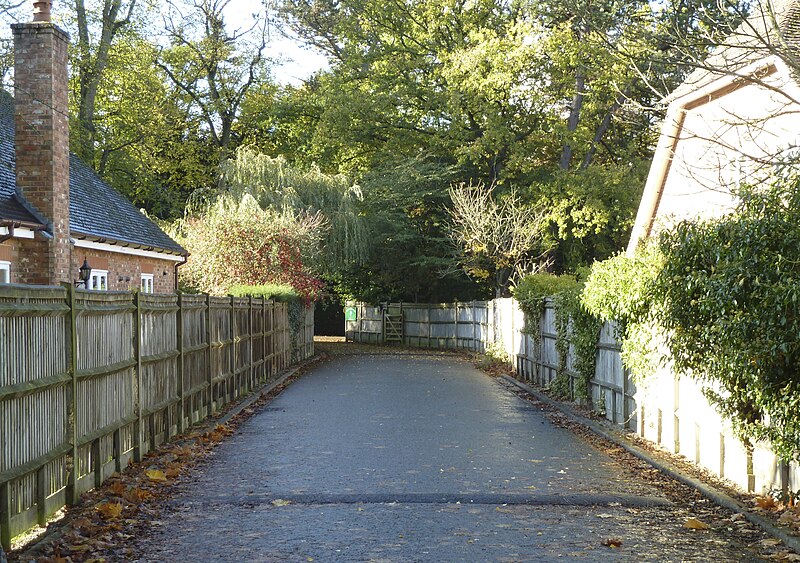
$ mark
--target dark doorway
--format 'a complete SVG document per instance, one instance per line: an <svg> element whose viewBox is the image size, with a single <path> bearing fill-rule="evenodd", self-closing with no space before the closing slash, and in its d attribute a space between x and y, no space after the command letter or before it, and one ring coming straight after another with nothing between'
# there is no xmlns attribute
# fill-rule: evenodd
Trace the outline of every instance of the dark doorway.
<svg viewBox="0 0 800 563"><path fill-rule="evenodd" d="M322 336L345 336L345 331L344 310L342 304L337 300L326 300L316 303L314 319L315 329L315 335Z"/></svg>

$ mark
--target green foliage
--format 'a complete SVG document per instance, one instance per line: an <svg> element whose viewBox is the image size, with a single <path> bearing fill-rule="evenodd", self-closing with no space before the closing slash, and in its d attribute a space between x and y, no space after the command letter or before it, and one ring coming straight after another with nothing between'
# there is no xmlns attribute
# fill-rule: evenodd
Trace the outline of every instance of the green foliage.
<svg viewBox="0 0 800 563"><path fill-rule="evenodd" d="M506 371L510 365L510 358L502 343L492 342L488 344L484 353L477 355L475 362L477 368L491 372L502 371Z"/></svg>
<svg viewBox="0 0 800 563"><path fill-rule="evenodd" d="M559 355L559 364L557 376L549 385L549 390L559 397L577 399L583 401L589 399L589 382L594 375L599 332L602 322L584 307L580 298L583 286L584 271L577 274L566 274L558 276L546 273L535 274L524 277L514 291L514 296L525 314L526 322L526 329L533 333L537 342L541 338L538 321L544 311L546 298L552 298L555 313L556 341L556 348ZM572 352L572 371L578 377L570 377L567 360L571 348ZM536 321L535 325L530 325L531 321Z"/></svg>
<svg viewBox="0 0 800 563"><path fill-rule="evenodd" d="M622 359L634 378L641 381L656 371L660 359L655 349L658 330L654 320L655 310L658 304L654 292L655 280L663 265L663 255L655 244L641 245L634 256L621 253L611 258L593 265L581 295L581 302L587 311L604 321L616 323L617 336L620 341Z"/></svg>
<svg viewBox="0 0 800 563"><path fill-rule="evenodd" d="M579 287L579 283L574 274L555 275L548 273L537 273L528 275L522 278L513 291L513 295L528 319L539 319L544 309L545 299L566 290L570 290Z"/></svg>
<svg viewBox="0 0 800 563"><path fill-rule="evenodd" d="M659 244L665 256L663 269L656 279L655 298L664 304L655 314L666 334L670 356L676 369L706 382L706 394L722 413L732 419L740 435L747 439L770 441L774 451L784 459L798 458L800 439L800 339L800 313L800 177L793 171L775 179L770 185L744 191L736 211L730 216L695 223L683 222L661 236Z"/></svg>
<svg viewBox="0 0 800 563"><path fill-rule="evenodd" d="M364 197L360 212L367 226L370 245L367 259L364 263L343 272L337 280L337 287L340 294L371 302L384 301L446 302L456 300L482 299L490 294L488 285L471 281L455 263L453 249L445 228L449 201L447 187L460 176L458 167L435 159L420 156L407 159L394 159L365 175L361 181Z"/></svg>
<svg viewBox="0 0 800 563"><path fill-rule="evenodd" d="M584 401L589 399L589 384L595 373L598 342L602 321L588 311L581 302L582 282L573 287L563 289L553 296L557 339L556 346L559 356L559 374L551 385L558 394L567 395L574 399ZM573 377L573 385L571 389L567 388L565 394L564 382L568 383L568 372L567 359L571 347L572 351L572 370L577 377Z"/></svg>
<svg viewBox="0 0 800 563"><path fill-rule="evenodd" d="M544 174L531 182L526 192L528 197L537 200L548 212L548 217L557 246L555 256L555 266L558 271L571 271L578 267L608 258L627 244L649 167L649 161L617 165L600 165L577 171L559 171Z"/></svg>
<svg viewBox="0 0 800 563"><path fill-rule="evenodd" d="M368 249L368 241L365 223L359 211L359 205L363 198L360 186L353 184L346 176L324 174L315 165L306 170L289 164L282 157L272 158L250 147L240 147L233 158L226 161L222 167L223 179L226 187L223 193L240 202L249 195L264 209L271 209L277 212L308 213L318 213L325 219L326 227L316 265L319 270L329 275L365 261Z"/></svg>
<svg viewBox="0 0 800 563"><path fill-rule="evenodd" d="M237 285L231 286L228 290L229 294L236 297L251 297L272 300L278 302L287 302L300 301L301 297L295 288L287 284L268 284L264 285L253 286L245 285Z"/></svg>
<svg viewBox="0 0 800 563"><path fill-rule="evenodd" d="M290 345L291 363L295 363L301 361L301 357L302 349L300 345L301 337L305 329L306 305L302 300L293 300L288 302L288 321L290 333Z"/></svg>
<svg viewBox="0 0 800 563"><path fill-rule="evenodd" d="M662 341L675 370L704 382L704 393L745 441L769 440L773 450L784 459L798 458L800 439L800 383L797 376L800 369L800 317L797 313L800 296L800 179L796 171L782 172L770 184L743 190L736 210L729 215L709 220L680 223L660 235L658 243L645 246L634 256L620 255L594 265L581 298L587 309L605 320L617 320L624 362L634 375L645 377L655 370L665 353L655 348Z"/></svg>
<svg viewBox="0 0 800 563"><path fill-rule="evenodd" d="M510 361L510 358L502 343L492 342L486 348L485 355L495 362L504 365L509 365Z"/></svg>

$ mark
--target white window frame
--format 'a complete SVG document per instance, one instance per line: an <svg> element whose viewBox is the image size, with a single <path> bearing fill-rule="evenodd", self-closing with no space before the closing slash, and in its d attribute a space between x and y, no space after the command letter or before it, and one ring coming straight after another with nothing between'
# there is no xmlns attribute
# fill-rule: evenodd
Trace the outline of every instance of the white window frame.
<svg viewBox="0 0 800 563"><path fill-rule="evenodd" d="M96 291L109 291L108 282L109 277L107 270L92 269L90 279L88 283L88 289Z"/></svg>
<svg viewBox="0 0 800 563"><path fill-rule="evenodd" d="M0 284L7 284L12 282L10 280L11 264L9 261L0 260Z"/></svg>
<svg viewBox="0 0 800 563"><path fill-rule="evenodd" d="M142 293L154 293L154 274L141 273L141 281L140 285Z"/></svg>

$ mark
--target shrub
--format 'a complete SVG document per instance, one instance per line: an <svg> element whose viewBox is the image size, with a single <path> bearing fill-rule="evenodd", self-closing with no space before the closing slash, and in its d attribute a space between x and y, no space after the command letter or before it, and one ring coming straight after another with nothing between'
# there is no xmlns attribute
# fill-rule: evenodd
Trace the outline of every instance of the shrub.
<svg viewBox="0 0 800 563"><path fill-rule="evenodd" d="M190 216L174 225L171 234L191 253L186 265L179 269L182 283L189 288L215 295L226 295L232 285L257 285L274 284L291 285L305 300L313 300L321 290L323 283L305 266L318 249L319 241L325 222L319 215L307 215L261 209L252 197L246 195L241 201L222 197L198 214Z"/></svg>
<svg viewBox="0 0 800 563"><path fill-rule="evenodd" d="M676 369L708 383L705 393L722 414L731 418L738 433L745 439L770 441L775 452L785 459L797 458L800 441L800 338L800 196L800 177L795 173L776 178L770 185L741 192L741 202L732 215L718 219L693 223L683 222L661 236L660 245L665 257L663 269L656 280L655 297L664 304L655 314L665 330L669 352Z"/></svg>
<svg viewBox="0 0 800 563"><path fill-rule="evenodd" d="M229 294L236 297L246 297L250 296L256 298L271 299L277 302L289 302L301 300L300 294L290 285L286 284L268 284L266 285L251 286L241 285L235 285L229 288Z"/></svg>
<svg viewBox="0 0 800 563"><path fill-rule="evenodd" d="M574 274L555 275L548 273L536 273L528 275L521 279L514 289L513 294L526 316L532 319L538 319L543 311L545 299L567 289L574 289L580 285Z"/></svg>
<svg viewBox="0 0 800 563"><path fill-rule="evenodd" d="M800 339L800 313L800 177L794 172L778 175L770 184L742 190L738 207L729 215L709 220L682 222L660 234L657 244L647 245L634 256L620 255L594 265L581 298L588 309L605 320L618 320L624 363L638 377L648 376L663 356L655 347L663 343L676 371L705 383L704 393L721 414L731 421L737 433L747 444L755 440L769 440L774 452L784 459L797 459L800 440Z"/></svg>

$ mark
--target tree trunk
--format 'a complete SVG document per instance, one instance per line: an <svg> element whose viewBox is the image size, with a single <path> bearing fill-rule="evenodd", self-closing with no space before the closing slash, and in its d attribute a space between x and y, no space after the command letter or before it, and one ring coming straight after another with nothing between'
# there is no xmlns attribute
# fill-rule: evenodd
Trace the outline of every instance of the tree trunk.
<svg viewBox="0 0 800 563"><path fill-rule="evenodd" d="M575 91L567 123L567 130L570 134L576 130L580 119L580 114L585 95L584 92L586 76L585 70L581 67L576 71ZM568 171L574 151L573 147L569 143L567 139L564 144L560 161L560 169Z"/></svg>
<svg viewBox="0 0 800 563"><path fill-rule="evenodd" d="M78 144L75 149L83 160L92 163L94 159L96 98L99 86L108 63L110 49L119 30L128 24L136 4L136 0L130 0L125 18L118 20L122 0L104 0L102 8L102 28L93 61L91 51L89 25L84 0L75 0L78 28L78 51L81 59L77 65L79 74Z"/></svg>
<svg viewBox="0 0 800 563"><path fill-rule="evenodd" d="M585 170L592 162L597 149L597 145L601 142L603 137L609 128L613 117L616 112L621 106L630 93L630 85L625 90L618 95L601 122L596 131L594 137L581 165L579 170Z"/></svg>

